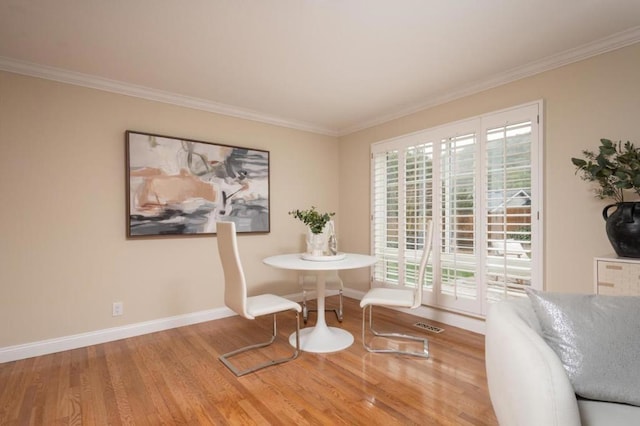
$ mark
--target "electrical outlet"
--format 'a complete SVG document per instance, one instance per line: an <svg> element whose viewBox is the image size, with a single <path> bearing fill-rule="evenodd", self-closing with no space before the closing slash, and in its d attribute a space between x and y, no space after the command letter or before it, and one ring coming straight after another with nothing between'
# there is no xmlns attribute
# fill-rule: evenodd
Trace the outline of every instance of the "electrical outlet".
<svg viewBox="0 0 640 426"><path fill-rule="evenodd" d="M123 315L123 302L114 302L112 308L112 316L119 316Z"/></svg>

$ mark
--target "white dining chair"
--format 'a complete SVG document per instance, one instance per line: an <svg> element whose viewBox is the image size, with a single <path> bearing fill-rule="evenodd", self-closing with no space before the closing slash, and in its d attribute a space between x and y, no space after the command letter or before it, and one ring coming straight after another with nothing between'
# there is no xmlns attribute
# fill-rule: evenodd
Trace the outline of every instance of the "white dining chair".
<svg viewBox="0 0 640 426"><path fill-rule="evenodd" d="M238 251L235 226L235 222L217 222L217 242L219 254L223 269L225 282L224 298L226 306L241 316L251 320L263 315L273 315L273 328L271 339L265 342L246 346L224 354L218 358L237 376L241 376L274 365L280 364L297 358L300 350L300 341L299 314L302 309L299 304L283 297L271 294L264 294L252 296L247 296L247 286ZM241 370L234 366L229 360L234 356L255 349L266 347L275 341L277 334L277 327L276 314L291 310L296 312L296 348L291 356L283 358L275 359Z"/></svg>
<svg viewBox="0 0 640 426"><path fill-rule="evenodd" d="M380 306L394 308L405 308L414 309L420 306L422 302L423 281L426 268L431 250L432 244L433 225L432 220L428 220L425 226L425 238L422 256L419 265L415 288L411 289L377 288L370 289L361 300L360 306L363 310L362 327L362 340L364 348L369 352L378 353L391 353L409 355L427 358L429 357L428 341L426 338L400 333L383 333L376 331L373 327L373 306ZM419 351L408 351L386 348L375 349L366 341L366 332L367 328L373 336L372 339L376 337L380 337L384 339L405 339L418 342L422 342L422 349ZM366 326L367 320L367 309L368 311L368 327Z"/></svg>
<svg viewBox="0 0 640 426"><path fill-rule="evenodd" d="M302 310L303 322L307 324L309 312L317 312L317 309L310 309L307 304L308 292L313 291L317 289L317 276L314 274L309 272L299 273L299 283L302 289ZM333 311L335 314L339 322L343 322L343 291L344 285L342 280L336 271L328 271L326 278L326 290L338 291L339 301L338 308L328 308L324 311Z"/></svg>

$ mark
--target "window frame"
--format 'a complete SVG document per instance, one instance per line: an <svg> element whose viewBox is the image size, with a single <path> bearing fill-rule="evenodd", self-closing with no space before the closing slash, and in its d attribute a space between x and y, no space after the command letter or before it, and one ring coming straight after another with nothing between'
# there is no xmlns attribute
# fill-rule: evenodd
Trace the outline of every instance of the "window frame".
<svg viewBox="0 0 640 426"><path fill-rule="evenodd" d="M530 145L531 195L530 229L531 236L530 261L530 288L542 289L544 267L543 256L543 145L543 100L528 103L427 129L377 142L371 145L371 253L376 256L376 218L376 176L376 156L389 151L398 151L399 155L398 167L399 181L403 181L407 178L404 168L404 156L407 149L433 142L432 148L434 152L440 150L442 141L454 135L475 134L476 141L474 160L476 167L474 174L475 180L473 213L474 223L474 254L476 281L476 294L473 300L449 302L442 293L439 272L442 239L440 233L442 222L438 220L434 222L434 236L433 252L430 263L439 266L433 269L433 284L423 288L423 303L473 315L485 316L490 302L487 294L489 287L485 279L487 263L487 251L488 213L486 209L488 161L484 154L487 147L487 137L489 130L530 119L531 123ZM435 159L440 155L434 153L432 169L433 176L438 176L437 183L432 189L432 209L435 214L434 219L439 219L442 208L442 198L440 181L441 163ZM398 221L399 238L403 238L404 222L406 214L402 209L405 203L403 183L398 182L398 193L399 214ZM405 287L402 268L398 262L398 284L376 281L376 271L372 269L371 286ZM514 297L508 292L506 283L504 297ZM398 261L402 260L404 255L397 253Z"/></svg>

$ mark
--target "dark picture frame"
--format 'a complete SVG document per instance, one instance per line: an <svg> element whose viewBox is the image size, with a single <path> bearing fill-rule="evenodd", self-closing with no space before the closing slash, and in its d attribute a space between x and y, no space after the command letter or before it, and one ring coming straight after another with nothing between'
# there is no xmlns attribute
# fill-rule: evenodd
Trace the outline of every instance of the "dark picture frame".
<svg viewBox="0 0 640 426"><path fill-rule="evenodd" d="M216 234L216 221L234 221L238 233L270 233L270 162L269 151L128 130L125 134L126 156L127 238L209 235Z"/></svg>

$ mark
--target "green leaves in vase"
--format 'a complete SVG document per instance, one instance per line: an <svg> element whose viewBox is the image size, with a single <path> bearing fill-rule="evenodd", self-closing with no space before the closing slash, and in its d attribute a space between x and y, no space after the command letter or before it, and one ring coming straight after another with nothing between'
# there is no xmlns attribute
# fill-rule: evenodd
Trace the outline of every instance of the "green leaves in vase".
<svg viewBox="0 0 640 426"><path fill-rule="evenodd" d="M298 210L298 209L288 212L288 214L293 216L301 221L310 228L311 232L315 234L321 234L325 226L331 219L335 214L335 212L327 213L321 213L317 211L315 206L313 206L309 209L305 210Z"/></svg>
<svg viewBox="0 0 640 426"><path fill-rule="evenodd" d="M596 197L601 198L613 198L616 203L624 201L624 190L633 190L640 198L640 148L636 148L631 142L622 143L622 141L614 142L608 139L600 139L601 145L597 154L592 151L586 150L582 151L584 158L571 158L572 162L576 168L576 172L583 180L596 183L600 186L595 190Z"/></svg>

